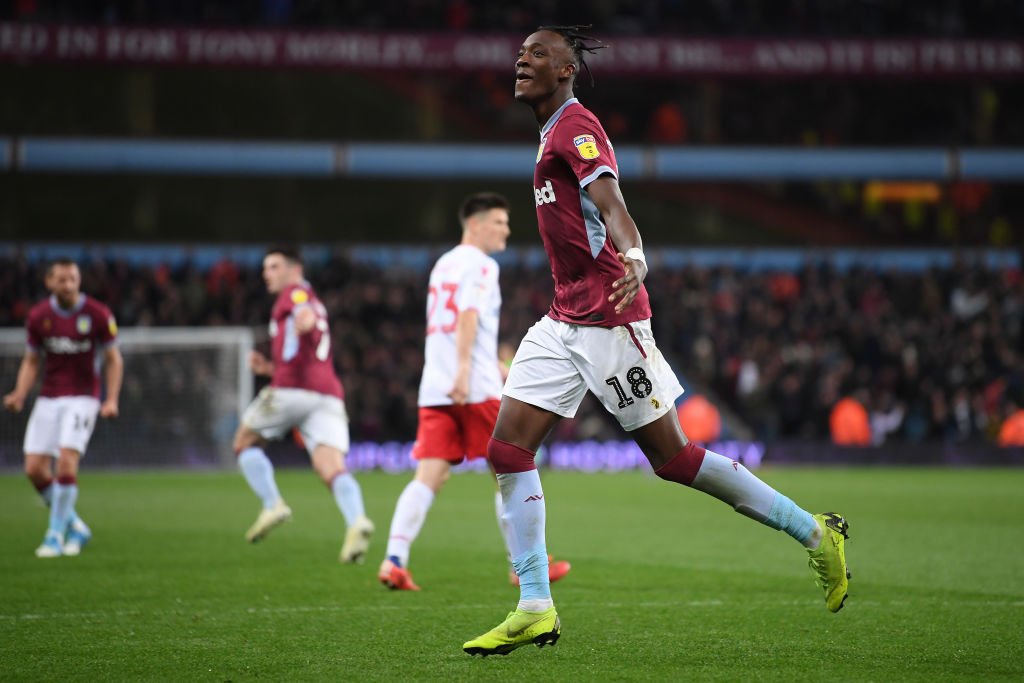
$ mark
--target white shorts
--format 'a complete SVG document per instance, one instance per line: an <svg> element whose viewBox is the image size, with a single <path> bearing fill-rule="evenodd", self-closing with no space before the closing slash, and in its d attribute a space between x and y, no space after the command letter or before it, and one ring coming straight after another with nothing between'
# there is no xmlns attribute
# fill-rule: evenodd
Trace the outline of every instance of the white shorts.
<svg viewBox="0 0 1024 683"><path fill-rule="evenodd" d="M27 424L24 441L24 453L29 454L37 454L58 457L61 448L72 449L84 456L96 422L100 405L99 400L91 396L64 396L60 397L37 397Z"/></svg>
<svg viewBox="0 0 1024 683"><path fill-rule="evenodd" d="M316 446L323 445L336 448L344 454L349 450L349 432L347 415L343 401L336 397L302 389L273 387L263 388L246 410L241 421L245 426L268 440L280 438L289 430L295 427L299 432L308 451L311 455Z"/></svg>
<svg viewBox="0 0 1024 683"><path fill-rule="evenodd" d="M529 330L518 348L503 391L505 395L569 418L574 417L587 389L593 392L626 431L632 431L656 420L675 407L674 400L684 392L674 373L655 345L649 319L612 328L578 325L557 321L545 316Z"/></svg>

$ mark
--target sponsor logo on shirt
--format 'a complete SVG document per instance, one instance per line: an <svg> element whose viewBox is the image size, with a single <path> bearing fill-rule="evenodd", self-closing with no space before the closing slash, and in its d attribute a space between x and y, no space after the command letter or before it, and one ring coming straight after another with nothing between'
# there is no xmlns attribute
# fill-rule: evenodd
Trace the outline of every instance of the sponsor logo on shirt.
<svg viewBox="0 0 1024 683"><path fill-rule="evenodd" d="M92 327L92 320L90 316L82 314L78 316L76 320L76 329L81 334L89 334Z"/></svg>
<svg viewBox="0 0 1024 683"><path fill-rule="evenodd" d="M543 188L535 188L535 197L537 206L548 203L552 203L556 201L555 194L550 180L547 180Z"/></svg>
<svg viewBox="0 0 1024 683"><path fill-rule="evenodd" d="M92 346L92 342L88 339L77 341L67 337L48 337L44 339L44 347L48 353L59 354L76 354L86 352L90 350Z"/></svg>
<svg viewBox="0 0 1024 683"><path fill-rule="evenodd" d="M590 135L581 135L574 138L573 142L578 152L583 159L594 159L600 156L600 152L596 145L596 140L594 136Z"/></svg>

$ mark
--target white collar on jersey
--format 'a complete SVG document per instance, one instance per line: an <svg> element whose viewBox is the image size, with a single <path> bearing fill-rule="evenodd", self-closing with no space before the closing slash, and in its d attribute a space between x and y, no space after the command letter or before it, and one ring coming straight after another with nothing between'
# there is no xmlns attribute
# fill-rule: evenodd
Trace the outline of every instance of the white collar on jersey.
<svg viewBox="0 0 1024 683"><path fill-rule="evenodd" d="M572 104L580 102L574 97L566 101L549 119L544 125L540 132L541 139L545 136L555 124L563 111Z"/></svg>
<svg viewBox="0 0 1024 683"><path fill-rule="evenodd" d="M61 307L55 294L51 294L49 300L52 310L62 317L69 317L82 310L86 302L86 295L80 292L80 296L79 301L76 306L70 309L66 309Z"/></svg>

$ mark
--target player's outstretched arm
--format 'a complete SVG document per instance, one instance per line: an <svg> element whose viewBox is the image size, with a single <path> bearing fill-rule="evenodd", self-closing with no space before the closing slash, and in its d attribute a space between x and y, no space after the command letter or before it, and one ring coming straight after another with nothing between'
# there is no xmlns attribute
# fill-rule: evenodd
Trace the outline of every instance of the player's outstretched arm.
<svg viewBox="0 0 1024 683"><path fill-rule="evenodd" d="M612 284L613 290L608 300L612 302L618 301L615 310L619 314L631 304L639 292L647 271L646 262L638 258L632 258L627 255L631 249L642 250L642 241L638 230L625 205L617 180L609 175L604 175L587 185L587 191L599 210L613 243L618 251L617 256L624 269L624 276Z"/></svg>
<svg viewBox="0 0 1024 683"><path fill-rule="evenodd" d="M36 351L26 350L19 368L14 390L3 397L3 404L5 409L16 413L21 411L28 394L38 377L41 364L41 357Z"/></svg>
<svg viewBox="0 0 1024 683"><path fill-rule="evenodd" d="M317 318L316 314L310 306L297 307L294 312L295 330L299 335L307 334L313 330L317 323Z"/></svg>
<svg viewBox="0 0 1024 683"><path fill-rule="evenodd" d="M452 389L447 394L453 401L457 405L465 404L468 398L472 363L472 350L477 334L479 319L479 312L468 308L457 313L455 339L457 362L457 367L455 379Z"/></svg>
<svg viewBox="0 0 1024 683"><path fill-rule="evenodd" d="M111 346L104 351L104 376L106 391L106 396L100 408L100 416L104 418L114 418L119 416L119 396L123 379L123 358L118 346Z"/></svg>

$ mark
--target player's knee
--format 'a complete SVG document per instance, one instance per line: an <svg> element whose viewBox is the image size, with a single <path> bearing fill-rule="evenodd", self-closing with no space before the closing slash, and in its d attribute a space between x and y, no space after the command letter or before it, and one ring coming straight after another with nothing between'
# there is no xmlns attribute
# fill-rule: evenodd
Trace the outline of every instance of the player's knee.
<svg viewBox="0 0 1024 683"><path fill-rule="evenodd" d="M260 436L242 425L236 433L233 442L233 449L237 457L245 449L259 444L261 440Z"/></svg>
<svg viewBox="0 0 1024 683"><path fill-rule="evenodd" d="M535 460L535 452L526 449L507 442L492 438L488 441L487 455L496 474L518 473L536 469Z"/></svg>
<svg viewBox="0 0 1024 683"><path fill-rule="evenodd" d="M65 456L63 453L56 463L55 472L57 480L63 483L67 483L63 480L70 479L75 479L77 475L78 463L78 459L77 455L71 456Z"/></svg>
<svg viewBox="0 0 1024 683"><path fill-rule="evenodd" d="M24 467L25 474L37 488L50 482L52 478L49 467L48 460L36 459L26 460Z"/></svg>
<svg viewBox="0 0 1024 683"><path fill-rule="evenodd" d="M347 469L342 467L333 471L329 474L325 471L317 470L318 475L326 486L330 489L333 490L336 479L348 473Z"/></svg>
<svg viewBox="0 0 1024 683"><path fill-rule="evenodd" d="M414 477L415 479L429 488L436 494L438 494L450 477L450 468L438 468L434 469L424 468L419 468Z"/></svg>
<svg viewBox="0 0 1024 683"><path fill-rule="evenodd" d="M695 445L691 442L686 445L675 457L655 471L657 475L665 480L683 484L689 486L695 478L705 457L705 449Z"/></svg>

